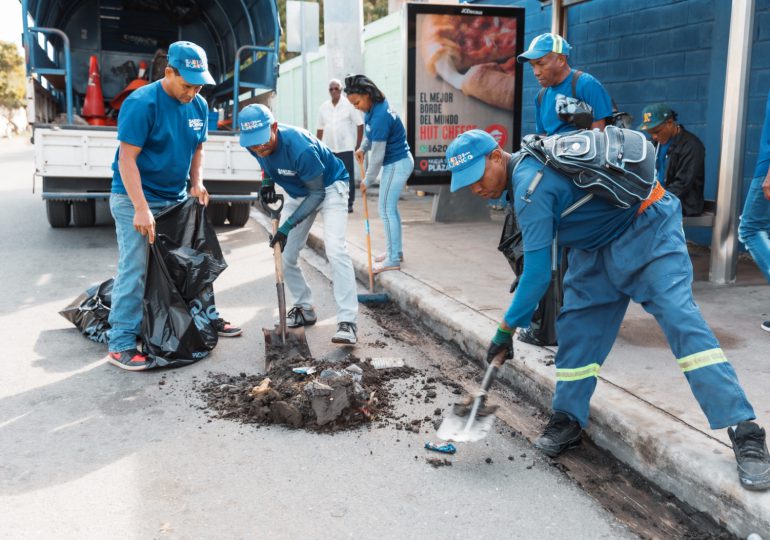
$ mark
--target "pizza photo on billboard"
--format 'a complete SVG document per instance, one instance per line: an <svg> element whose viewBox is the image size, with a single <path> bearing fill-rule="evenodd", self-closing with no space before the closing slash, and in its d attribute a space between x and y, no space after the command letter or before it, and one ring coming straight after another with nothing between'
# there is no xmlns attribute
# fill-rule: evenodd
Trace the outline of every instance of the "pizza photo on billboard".
<svg viewBox="0 0 770 540"><path fill-rule="evenodd" d="M495 107L512 110L514 104L517 36L516 19L506 17L426 14L422 19L420 45L426 68L431 75L438 76L465 94Z"/></svg>

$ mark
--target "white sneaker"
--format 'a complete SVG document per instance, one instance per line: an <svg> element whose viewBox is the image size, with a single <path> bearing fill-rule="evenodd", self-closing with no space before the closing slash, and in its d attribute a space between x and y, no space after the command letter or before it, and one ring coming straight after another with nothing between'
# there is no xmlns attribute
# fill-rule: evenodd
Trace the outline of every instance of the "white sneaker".
<svg viewBox="0 0 770 540"><path fill-rule="evenodd" d="M373 257L373 261L377 263L381 263L387 260L387 253L383 253L376 255ZM403 253L399 253L399 258L400 262L404 262L404 258Z"/></svg>
<svg viewBox="0 0 770 540"><path fill-rule="evenodd" d="M337 331L331 340L333 343L346 344L357 344L357 339L356 332L357 328L355 323L345 322L339 322Z"/></svg>

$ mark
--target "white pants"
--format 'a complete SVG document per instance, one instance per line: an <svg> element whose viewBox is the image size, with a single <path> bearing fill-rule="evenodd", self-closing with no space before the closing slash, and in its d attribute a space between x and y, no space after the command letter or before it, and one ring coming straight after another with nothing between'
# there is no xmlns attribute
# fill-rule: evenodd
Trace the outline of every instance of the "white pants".
<svg viewBox="0 0 770 540"><path fill-rule="evenodd" d="M312 291L309 287L298 262L300 250L306 246L308 235L317 214L321 212L323 219L323 226L325 251L331 267L333 292L337 308L337 322L347 322L356 323L358 306L355 276L351 260L346 248L346 230L348 218L348 204L349 188L347 180L336 182L325 188L325 199L316 211L290 231L283 254L284 274L286 284L294 300L293 305L305 308L313 307ZM288 195L282 213L281 224L293 214L304 198L294 198Z"/></svg>

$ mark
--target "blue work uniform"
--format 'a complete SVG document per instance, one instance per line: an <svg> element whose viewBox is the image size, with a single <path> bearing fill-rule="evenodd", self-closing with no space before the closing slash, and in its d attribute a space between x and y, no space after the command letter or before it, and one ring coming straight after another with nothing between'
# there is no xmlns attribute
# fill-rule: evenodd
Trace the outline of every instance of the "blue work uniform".
<svg viewBox="0 0 770 540"><path fill-rule="evenodd" d="M513 174L513 205L523 234L525 273L529 255L549 246L556 236L559 245L570 248L568 269L564 281L564 301L557 323L559 346L556 358L556 388L552 409L570 414L584 427L588 424L590 399L594 391L600 369L615 340L630 300L637 302L658 321L687 380L712 429L724 428L755 417L754 412L738 382L735 372L703 318L692 296L692 268L683 233L679 198L667 193L639 214L640 205L622 210L596 197L564 218L560 217L566 208L587 194L566 177L547 167L542 180L527 203L523 198L534 176L543 166L529 156L522 161ZM528 321L535 306L525 306L506 314L506 321ZM526 285L522 280L516 294L527 294L521 288Z"/></svg>
<svg viewBox="0 0 770 540"><path fill-rule="evenodd" d="M141 177L143 193L148 201L179 201L185 199L192 158L198 146L207 140L208 124L208 107L205 100L197 94L192 102L184 104L167 94L159 80L134 91L124 102L120 110L118 121L118 140L142 149L136 161ZM120 173L118 163L118 150L112 165L113 175L111 193L127 194Z"/></svg>
<svg viewBox="0 0 770 540"><path fill-rule="evenodd" d="M409 156L409 146L407 142L405 128L398 115L390 106L387 100L380 102L375 102L364 117L366 138L371 142L386 141L386 147L383 166L392 164Z"/></svg>
<svg viewBox="0 0 770 540"><path fill-rule="evenodd" d="M261 157L251 150L246 148L257 160L267 176L280 186L293 198L300 198L308 195L307 181L322 176L325 189L336 181L343 180L348 181L348 174L342 162L333 154L331 150L305 130L279 123L277 133L277 146L273 153L265 157Z"/></svg>
<svg viewBox="0 0 770 540"><path fill-rule="evenodd" d="M536 127L537 133L544 133L548 135L575 130L575 126L561 119L556 112L556 98L559 94L569 97L574 97L592 106L594 122L609 117L613 114L612 101L609 95L600 82L590 74L583 72L577 80L575 87L575 96L572 95L572 79L575 70L571 70L570 74L560 83L554 86L546 88L540 101L539 92L535 96Z"/></svg>

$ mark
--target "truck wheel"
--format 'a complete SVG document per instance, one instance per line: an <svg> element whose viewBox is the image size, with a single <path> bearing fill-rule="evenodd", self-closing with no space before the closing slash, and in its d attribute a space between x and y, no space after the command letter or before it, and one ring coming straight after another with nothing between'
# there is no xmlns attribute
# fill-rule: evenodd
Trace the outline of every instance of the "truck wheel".
<svg viewBox="0 0 770 540"><path fill-rule="evenodd" d="M95 205L95 200L87 200L85 201L74 201L72 204L72 214L73 222L76 227L90 227L94 226L96 218Z"/></svg>
<svg viewBox="0 0 770 540"><path fill-rule="evenodd" d="M250 204L247 202L233 202L229 208L228 217L230 224L236 227L243 227L248 222L250 211Z"/></svg>
<svg viewBox="0 0 770 540"><path fill-rule="evenodd" d="M70 203L67 201L62 201L46 200L46 208L47 216L50 226L54 228L61 228L66 227L70 224L71 210Z"/></svg>
<svg viewBox="0 0 770 540"><path fill-rule="evenodd" d="M223 226L228 215L228 203L223 203L211 202L208 206L206 211L213 226Z"/></svg>

